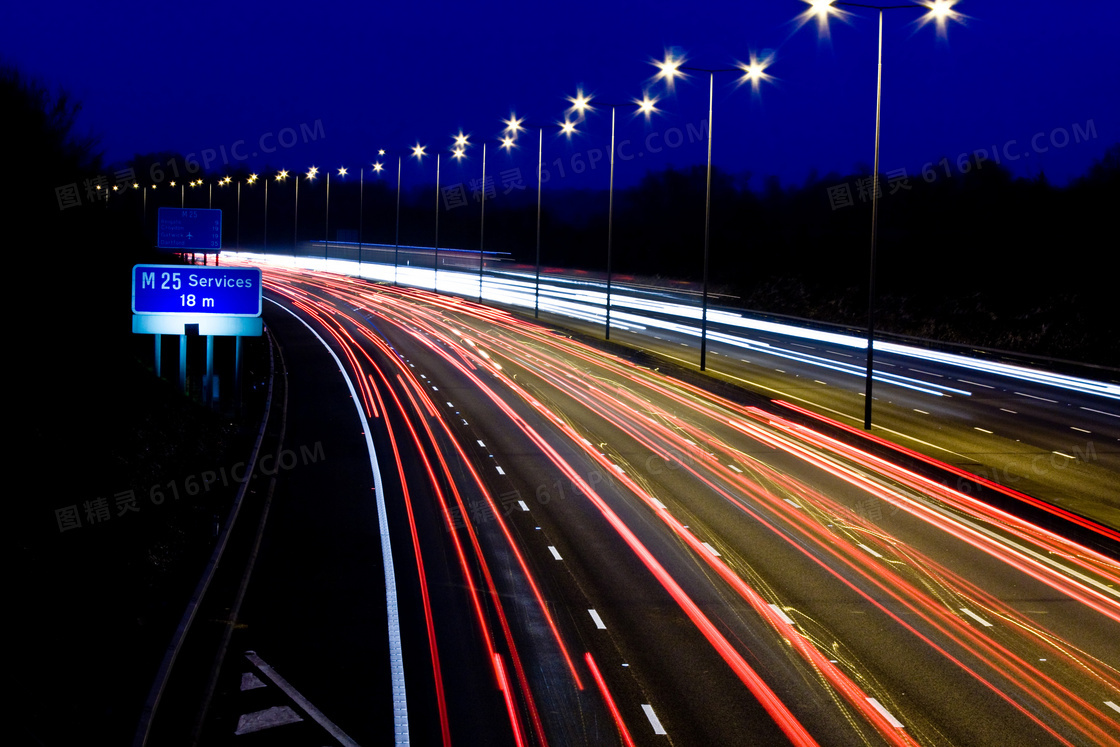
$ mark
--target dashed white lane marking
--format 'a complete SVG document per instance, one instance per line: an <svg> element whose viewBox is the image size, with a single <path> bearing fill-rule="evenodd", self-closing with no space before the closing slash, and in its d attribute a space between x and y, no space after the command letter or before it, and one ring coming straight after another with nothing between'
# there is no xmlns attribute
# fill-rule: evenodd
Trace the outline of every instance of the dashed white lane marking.
<svg viewBox="0 0 1120 747"><path fill-rule="evenodd" d="M518 503L520 507L523 512L527 512L530 510L526 503L522 500L519 500Z"/></svg>
<svg viewBox="0 0 1120 747"><path fill-rule="evenodd" d="M975 613L970 610L966 608L960 608L960 611L964 613L986 627L991 627L992 623L989 622Z"/></svg>
<svg viewBox="0 0 1120 747"><path fill-rule="evenodd" d="M974 429L985 433L990 435L993 434L993 431L978 427L974 427Z"/></svg>
<svg viewBox="0 0 1120 747"><path fill-rule="evenodd" d="M1120 713L1120 705L1119 705L1112 701L1104 701L1104 704L1114 710Z"/></svg>
<svg viewBox="0 0 1120 747"><path fill-rule="evenodd" d="M484 442L480 439L478 439L477 442L481 448L486 448L486 446Z"/></svg>
<svg viewBox="0 0 1120 747"><path fill-rule="evenodd" d="M655 498L651 498L652 502L660 509L665 510L666 508L665 504L664 504L657 499Z"/></svg>
<svg viewBox="0 0 1120 747"><path fill-rule="evenodd" d="M783 621L791 626L795 624L793 620L789 617L779 605L775 604L769 604L769 607L777 614L781 617Z"/></svg>
<svg viewBox="0 0 1120 747"><path fill-rule="evenodd" d="M742 474L743 470L733 464L728 464L727 466L731 469L738 473Z"/></svg>
<svg viewBox="0 0 1120 747"><path fill-rule="evenodd" d="M861 543L858 543L858 546L877 558L882 558L883 556L879 553L873 549Z"/></svg>
<svg viewBox="0 0 1120 747"><path fill-rule="evenodd" d="M717 557L721 557L721 554L712 546L706 542L702 542L702 544L713 556Z"/></svg>
<svg viewBox="0 0 1120 747"><path fill-rule="evenodd" d="M1014 394L1021 396L1034 399L1048 402L1053 403L1058 403L1058 401L1046 398L1015 391Z"/></svg>
<svg viewBox="0 0 1120 747"><path fill-rule="evenodd" d="M506 474L503 469L499 466L496 465L495 467L499 475L504 475Z"/></svg>
<svg viewBox="0 0 1120 747"><path fill-rule="evenodd" d="M664 735L668 733L665 730L651 705L647 704L642 704L642 708L649 720L655 734L660 735Z"/></svg>
<svg viewBox="0 0 1120 747"><path fill-rule="evenodd" d="M234 734L238 736L292 723L300 722L304 720L288 706L281 706L246 714L242 714L239 718L238 724Z"/></svg>
<svg viewBox="0 0 1120 747"><path fill-rule="evenodd" d="M977 386L990 389L994 389L996 387L988 385L961 379L959 381L964 384L972 385L973 386Z"/></svg>
<svg viewBox="0 0 1120 747"><path fill-rule="evenodd" d="M1082 432L1083 433L1090 434L1093 432L1092 431L1077 427L1071 426L1070 428L1076 431Z"/></svg>
<svg viewBox="0 0 1120 747"><path fill-rule="evenodd" d="M562 558L558 551L555 547L550 545L548 548L551 553L556 560L562 560Z"/></svg>
<svg viewBox="0 0 1120 747"><path fill-rule="evenodd" d="M1052 453L1056 454L1063 457L1070 459L1076 458L1072 456L1059 451L1054 450Z"/></svg>
<svg viewBox="0 0 1120 747"><path fill-rule="evenodd" d="M1080 407L1080 409L1095 413L1104 415L1116 418L1120 418L1120 414L1107 412L1098 410L1092 408L1084 407Z"/></svg>
<svg viewBox="0 0 1120 747"><path fill-rule="evenodd" d="M792 500L788 499L782 499L787 503L795 508L801 508L801 505Z"/></svg>
<svg viewBox="0 0 1120 747"><path fill-rule="evenodd" d="M1001 411L1006 412L1012 414L1018 414L1018 412L1016 411L1005 408L999 408Z"/></svg>
<svg viewBox="0 0 1120 747"><path fill-rule="evenodd" d="M450 401L446 402L446 403L448 407L454 407L454 406Z"/></svg>
<svg viewBox="0 0 1120 747"><path fill-rule="evenodd" d="M916 412L923 414L928 415L931 413L915 408L913 408L915 412Z"/></svg>
<svg viewBox="0 0 1120 747"><path fill-rule="evenodd" d="M904 728L904 725L873 697L868 697L867 699L870 704L886 718L891 725L897 728Z"/></svg>
<svg viewBox="0 0 1120 747"><path fill-rule="evenodd" d="M593 620L595 624L598 629L607 629L601 618L595 609L588 609L589 614Z"/></svg>

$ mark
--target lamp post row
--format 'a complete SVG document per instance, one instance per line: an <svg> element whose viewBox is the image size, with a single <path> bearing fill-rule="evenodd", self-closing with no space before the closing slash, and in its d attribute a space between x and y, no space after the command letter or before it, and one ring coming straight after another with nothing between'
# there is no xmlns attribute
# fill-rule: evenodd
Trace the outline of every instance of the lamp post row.
<svg viewBox="0 0 1120 747"><path fill-rule="evenodd" d="M815 16L824 27L829 17L847 7L874 10L878 16L878 52L874 152L872 182L872 218L869 266L869 296L866 347L864 429L871 429L876 289L876 263L878 226L879 156L882 98L883 36L883 13L888 10L925 9L929 20L935 20L940 24L955 16L952 6L955 0L931 0L922 4L880 5L832 0L805 0L810 6L805 16ZM660 70L653 78L666 81L670 89L676 77L685 77L685 71L708 73L709 87L702 294L700 370L706 370L708 311L714 94L714 80L717 73L740 72L742 82L751 82L756 90L760 82L768 78L764 71L770 60L758 60L733 68L704 68L687 66L670 54L663 61L654 63ZM611 153L609 173L606 295L604 339L610 339L613 233L613 202L616 110L621 104L600 103L611 108ZM533 125L538 131L536 256L534 316L539 318L541 219L541 192L543 165L543 125ZM482 302L485 255L486 142L483 146L480 209L479 285L478 300ZM568 115L578 112L580 118L556 123L564 135L571 137L592 107L591 98L581 91L568 100L572 105L567 111ZM440 155L436 153L436 200L433 289L438 291L439 245ZM394 285L397 281L400 238L400 198L402 157L398 155L394 268ZM524 120L512 115L507 121L501 147L508 150L515 146L518 134L526 128ZM651 99L647 93L643 100L631 102L648 118L654 112L657 99ZM461 132L455 138L453 157L461 161L470 142ZM265 211L264 242L267 249L268 180L265 178ZM410 155L420 161L427 155L426 147L417 143ZM328 171L325 225L329 227L329 191L330 175ZM238 185L238 248L240 244L240 179ZM324 258L329 258L329 232L325 240ZM298 233L298 176L296 182L296 217ZM318 170L312 166L306 177L312 181ZM372 165L376 173L383 171L383 164L379 161ZM276 175L276 181L284 181L288 172L282 171ZM227 186L231 178L227 176L218 183ZM255 173L246 180L250 184L257 180ZM364 196L364 168L360 188ZM186 205L184 189L181 193L181 204ZM361 262L361 225L358 256ZM338 175L346 176L346 168L341 168ZM145 217L148 191L145 187Z"/></svg>

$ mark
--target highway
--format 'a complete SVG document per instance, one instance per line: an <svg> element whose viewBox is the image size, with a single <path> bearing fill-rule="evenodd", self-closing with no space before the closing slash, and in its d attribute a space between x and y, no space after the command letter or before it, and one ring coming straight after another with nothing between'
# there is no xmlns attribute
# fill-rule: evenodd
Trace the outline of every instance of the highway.
<svg viewBox="0 0 1120 747"><path fill-rule="evenodd" d="M876 340L873 433L892 442L1031 495L1120 531L1120 371L1084 367L1093 377L1051 373L1046 366L1005 359L989 351L969 350L967 355L945 353L915 344ZM712 306L708 315L707 375L850 425L863 425L866 341L862 331L757 317ZM591 273L544 274L538 298L533 268L515 268L489 258L480 293L478 272L465 269L478 266L478 252L441 250L440 272L434 274L431 248L364 248L361 266L354 246L331 244L329 262L320 257L270 255L258 259L316 268L414 287L433 289L514 310L540 311L540 321L602 339L605 328L605 284ZM652 287L617 281L612 285L611 341L645 352L671 364L695 371L699 360L699 294L684 288Z"/></svg>
<svg viewBox="0 0 1120 747"><path fill-rule="evenodd" d="M265 266L266 324L313 335L332 350L354 396L324 395L314 403L374 449L381 474L375 481L368 458L346 461L347 477L371 487L368 505L354 506L355 521L370 521L376 500L389 528L398 594L385 605L400 605L409 730L415 743L560 744L1120 744L1120 568L1106 527L1084 546L808 425L794 391L781 391L782 406L762 396L718 394L504 311L457 298L306 270ZM364 730L362 708L336 704L332 718L348 734ZM1092 426L1108 433L1108 408ZM292 501L317 500L310 486Z"/></svg>

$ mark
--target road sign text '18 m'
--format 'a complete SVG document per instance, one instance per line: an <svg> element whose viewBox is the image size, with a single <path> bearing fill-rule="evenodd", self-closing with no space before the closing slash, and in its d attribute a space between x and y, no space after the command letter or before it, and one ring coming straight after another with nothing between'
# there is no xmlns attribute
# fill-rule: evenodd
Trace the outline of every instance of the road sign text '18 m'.
<svg viewBox="0 0 1120 747"><path fill-rule="evenodd" d="M137 314L207 314L254 317L262 313L262 293L261 272L259 268L203 267L175 265L137 265L133 267L132 290L132 311Z"/></svg>

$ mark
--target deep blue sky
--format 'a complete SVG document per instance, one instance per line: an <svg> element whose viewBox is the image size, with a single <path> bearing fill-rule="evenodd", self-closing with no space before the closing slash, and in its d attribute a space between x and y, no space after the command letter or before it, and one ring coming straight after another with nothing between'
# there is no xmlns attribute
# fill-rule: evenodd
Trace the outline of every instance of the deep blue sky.
<svg viewBox="0 0 1120 747"><path fill-rule="evenodd" d="M769 174L788 184L802 184L812 171L849 173L858 164L870 164L873 156L877 25L874 11L859 11L846 22L832 20L830 38L822 40L814 21L799 28L794 19L807 6L798 0L758 2L570 2L562 3L160 3L5 3L0 13L0 58L71 92L85 105L80 128L100 134L108 162L158 150L217 154L214 167L238 140L251 168L368 167L380 147L395 155L417 142L444 153L443 184L478 176L481 165L478 145L463 164L447 164L452 135L463 129L476 144L490 137L488 174L520 166L528 184L534 175L537 138L523 135L518 155L496 154L497 137L510 110L547 125L561 117L577 86L608 101L625 102L642 93L667 47L678 47L696 67L723 67L773 49L772 80L755 96L729 73L716 77L714 164L735 173L751 171L756 189ZM1058 185L1079 174L1120 137L1120 6L1110 0L1074 3L962 1L954 7L967 17L940 34L934 25L917 26L922 11L896 10L885 13L882 172L903 168L917 179L924 164L948 156L955 175L959 155L998 148L1015 174L1034 176L1040 167ZM631 183L649 168L705 163L704 143L687 138L687 125L707 119L707 77L678 84L672 97L656 86L663 114L648 124L619 110L618 140L629 139L630 160L615 164L618 183ZM546 133L544 161L571 186L606 185L606 158L577 178L572 165L609 143L610 113L600 110L573 143ZM303 124L319 138L284 149L275 138L287 127L299 134ZM431 162L406 166L405 180L433 179ZM261 137L276 151L266 158L258 149ZM649 132L660 153L642 152Z"/></svg>

